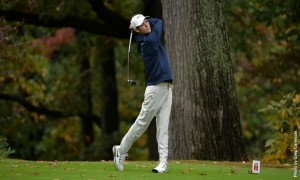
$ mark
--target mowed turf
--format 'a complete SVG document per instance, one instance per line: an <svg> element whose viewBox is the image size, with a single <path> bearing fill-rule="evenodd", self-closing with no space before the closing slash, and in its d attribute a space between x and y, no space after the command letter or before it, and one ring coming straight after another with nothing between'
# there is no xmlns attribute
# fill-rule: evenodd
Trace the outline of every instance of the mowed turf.
<svg viewBox="0 0 300 180"><path fill-rule="evenodd" d="M151 169L157 165L157 162L149 161L126 161L124 165L124 171L116 171L112 161L90 162L80 161L76 162L64 161L55 162L43 161L31 161L8 159L0 159L0 179L17 180L35 179L50 180L74 180L78 179L83 180L150 180L174 180L179 179L216 180L224 180L228 179L233 180L273 180L298 179L293 177L294 172L292 166L284 167L261 164L261 174L251 174L251 162L241 163L243 162L222 162L200 161L170 161L168 165L168 173L160 174L152 173Z"/></svg>

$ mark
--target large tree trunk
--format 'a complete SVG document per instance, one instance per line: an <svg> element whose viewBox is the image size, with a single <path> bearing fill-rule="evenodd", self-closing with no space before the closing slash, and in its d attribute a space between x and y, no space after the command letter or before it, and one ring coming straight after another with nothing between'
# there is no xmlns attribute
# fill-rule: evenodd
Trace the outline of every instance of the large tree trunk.
<svg viewBox="0 0 300 180"><path fill-rule="evenodd" d="M116 74L114 56L114 46L113 41L109 38L104 38L100 40L98 38L97 46L99 50L97 55L99 59L99 69L101 81L101 85L102 107L101 113L102 117L102 130L101 128L102 135L111 135L115 132L119 130L119 125L118 102L118 96L117 89Z"/></svg>
<svg viewBox="0 0 300 180"><path fill-rule="evenodd" d="M90 68L88 42L88 36L85 36L84 34L77 31L77 40L78 56L77 54L80 64L80 73L81 71L80 81L79 94L82 100L82 104L81 105L83 110L82 114L92 114L92 105L91 84L91 75ZM82 139L85 146L84 148L88 148L94 140L93 121L87 117L81 117L81 118Z"/></svg>
<svg viewBox="0 0 300 180"><path fill-rule="evenodd" d="M242 139L241 127L233 76L233 67L230 57L228 40L225 22L224 5L224 1L198 0L162 0L166 48L170 58L174 76L173 103L171 119L170 121L169 154L169 159L191 159L214 160L226 160L235 161L248 159Z"/></svg>
<svg viewBox="0 0 300 180"><path fill-rule="evenodd" d="M116 143L114 138L116 138L115 133L119 131L119 123L118 102L118 98L116 77L114 49L114 41L110 38L102 37L98 37L96 41L96 57L97 59L95 63L99 70L100 78L99 92L101 97L101 110L100 108L101 116L101 140L100 138L101 146L97 149L102 153L96 158L99 159L108 160L112 158L111 147Z"/></svg>

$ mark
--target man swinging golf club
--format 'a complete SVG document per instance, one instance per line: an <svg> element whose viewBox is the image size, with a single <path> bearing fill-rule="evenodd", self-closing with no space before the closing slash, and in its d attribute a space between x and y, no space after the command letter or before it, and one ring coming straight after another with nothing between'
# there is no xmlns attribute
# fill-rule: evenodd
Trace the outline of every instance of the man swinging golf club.
<svg viewBox="0 0 300 180"><path fill-rule="evenodd" d="M120 144L113 146L114 165L117 170L122 171L123 169L123 163L131 146L145 131L154 117L156 117L157 136L156 136L158 144L159 162L158 166L151 170L155 173L163 173L167 172L168 144L168 131L169 121L172 103L172 75L169 61L164 48L161 42L162 30L162 19L150 18L146 17L140 14L139 14L132 17L130 27L133 31L137 34L135 38L137 45L137 49L143 60L146 74L147 84L144 95L144 100L139 114L134 123L123 138Z"/></svg>

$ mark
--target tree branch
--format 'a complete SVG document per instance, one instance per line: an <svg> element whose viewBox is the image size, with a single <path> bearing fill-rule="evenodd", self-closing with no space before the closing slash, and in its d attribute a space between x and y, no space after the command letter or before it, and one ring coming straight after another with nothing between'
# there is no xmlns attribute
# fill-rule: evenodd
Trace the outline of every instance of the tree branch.
<svg viewBox="0 0 300 180"><path fill-rule="evenodd" d="M128 33L127 34L125 32L130 32L129 27L129 20L124 19L123 17L118 14L115 13L105 7L103 3L103 0L102 1L96 0L89 0L89 2L92 8L99 18L105 22L107 26L109 26L115 29L120 29L123 31L119 33L121 33L126 34L126 36L127 38Z"/></svg>
<svg viewBox="0 0 300 180"><path fill-rule="evenodd" d="M20 104L30 111L35 112L39 114L43 114L58 118L74 116L75 115L67 115L62 113L62 112L51 110L49 110L45 108L35 106L30 103L23 98L19 96L15 95L11 95L5 94L0 93L0 101L1 99L4 100L13 101L18 103Z"/></svg>
<svg viewBox="0 0 300 180"><path fill-rule="evenodd" d="M35 106L21 97L16 95L12 95L0 93L0 100L4 100L16 102L20 104L25 108L30 111L33 112L40 114L42 114L53 117L58 118L63 118L75 116L79 116L79 117L84 119L88 119L94 122L100 127L101 127L101 118L96 115L92 114L66 114L59 111L51 110L47 109L47 108Z"/></svg>
<svg viewBox="0 0 300 180"><path fill-rule="evenodd" d="M0 9L0 17L4 16L6 20L13 21L23 21L27 24L31 24L41 26L58 28L59 27L71 27L80 30L95 34L96 34L118 38L127 38L126 29L128 32L128 26L120 26L120 24L117 20L110 19L110 21L115 22L115 26L109 25L97 19L84 19L79 17L71 16L67 16L61 19L55 19L54 17L48 16L43 19L40 18L39 14L30 13L26 13L13 10L6 10ZM121 21L125 21L124 19Z"/></svg>

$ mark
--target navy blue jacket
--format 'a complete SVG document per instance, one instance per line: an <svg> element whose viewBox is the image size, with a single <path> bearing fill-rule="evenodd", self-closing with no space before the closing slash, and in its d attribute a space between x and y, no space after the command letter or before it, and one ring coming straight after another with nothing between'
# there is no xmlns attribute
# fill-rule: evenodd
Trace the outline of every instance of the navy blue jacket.
<svg viewBox="0 0 300 180"><path fill-rule="evenodd" d="M162 20L160 19L150 18L148 21L150 25L152 31L148 34L139 34L135 37L137 44L138 51L141 56L144 63L147 81L147 86L154 85L164 81L172 81L172 74L168 58L164 48L161 42L162 30Z"/></svg>

